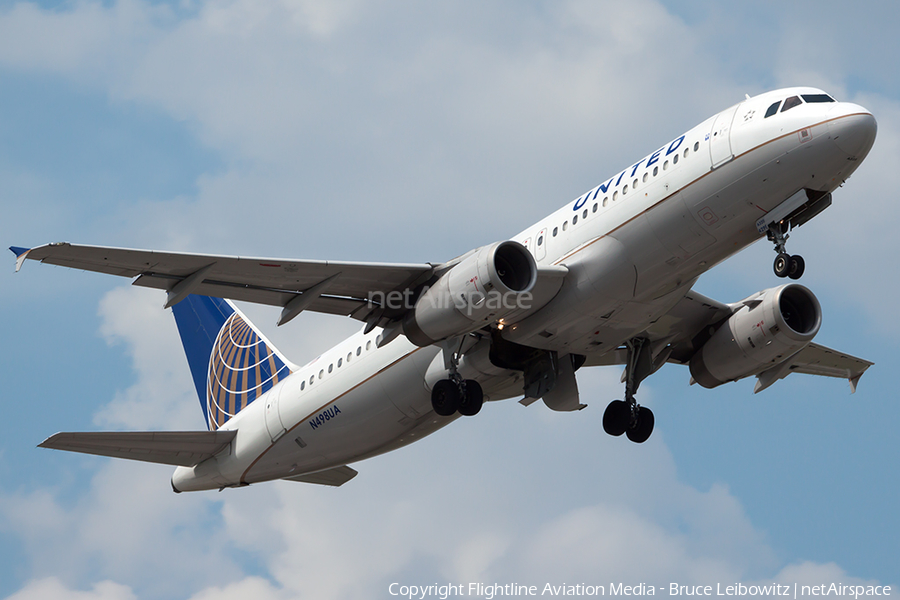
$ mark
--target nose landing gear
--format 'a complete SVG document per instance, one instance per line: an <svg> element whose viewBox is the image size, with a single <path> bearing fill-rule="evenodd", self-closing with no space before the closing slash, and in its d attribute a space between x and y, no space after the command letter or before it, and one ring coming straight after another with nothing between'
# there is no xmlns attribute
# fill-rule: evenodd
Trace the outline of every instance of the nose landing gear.
<svg viewBox="0 0 900 600"><path fill-rule="evenodd" d="M767 233L767 239L775 244L775 250L778 254L774 262L773 267L774 273L781 278L788 277L795 280L800 278L803 274L805 270L805 261L801 256L788 254L785 248L786 242L789 237L787 233L789 226L788 222L782 222L770 226Z"/></svg>

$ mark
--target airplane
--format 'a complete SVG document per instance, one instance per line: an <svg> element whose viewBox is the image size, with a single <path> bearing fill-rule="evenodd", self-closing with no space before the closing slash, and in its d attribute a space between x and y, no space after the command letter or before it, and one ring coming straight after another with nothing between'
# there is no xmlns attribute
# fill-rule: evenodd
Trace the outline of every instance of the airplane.
<svg viewBox="0 0 900 600"><path fill-rule="evenodd" d="M525 407L540 399L553 411L583 410L575 374L581 367L623 365L624 399L610 402L603 415L604 432L640 443L648 439L655 425L652 411L635 400L640 383L667 363L687 365L693 382L707 389L755 375L757 393L793 373L847 378L852 392L872 362L813 343L823 320L817 296L799 283L806 261L785 249L789 235L831 205L833 192L857 169L873 145L878 126L871 112L856 104L837 101L819 88L795 87L749 96L651 152L512 238L483 246L444 263L396 264L257 258L164 252L55 243L32 248L13 247L17 272L26 259L131 278L134 285L164 290L178 328L206 422L206 431L148 432L62 432L49 437L41 447L174 465L171 485L175 492L220 489L279 479L339 487L358 474L350 465L407 445L481 409L484 402L520 397ZM293 365L231 301L235 300L281 307L280 326L306 311L348 316L363 323L360 331L304 366ZM791 280L728 305L691 290L701 274L763 237L775 246L774 275Z"/></svg>

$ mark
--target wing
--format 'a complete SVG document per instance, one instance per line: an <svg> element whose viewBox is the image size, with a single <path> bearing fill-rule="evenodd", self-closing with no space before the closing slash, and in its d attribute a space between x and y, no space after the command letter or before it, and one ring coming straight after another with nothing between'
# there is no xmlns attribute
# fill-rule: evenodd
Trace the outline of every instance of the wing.
<svg viewBox="0 0 900 600"><path fill-rule="evenodd" d="M435 266L430 264L395 264L259 258L164 252L55 243L29 249L12 247L17 256L17 271L26 259L36 260L44 263L133 278L133 285L167 290L167 308L192 293L284 307L278 324L283 324L304 310L349 316L365 321L373 310L372 299L384 298L392 292L414 288L430 279L435 274Z"/></svg>
<svg viewBox="0 0 900 600"><path fill-rule="evenodd" d="M686 364L697 349L694 345L697 335L712 324L717 324L732 314L732 307L707 297L691 290L667 313L654 322L645 332L652 343L653 358L662 357L656 368L667 362ZM585 366L626 365L628 358L627 348L621 347L601 354L588 355Z"/></svg>
<svg viewBox="0 0 900 600"><path fill-rule="evenodd" d="M650 340L654 371L666 363L688 364L691 358L709 337L708 330L718 325L741 307L743 303L728 305L707 297L692 290L667 313L650 326L645 332ZM755 374L758 379L754 391L756 394L792 373L799 373L848 379L852 392L856 392L858 382L866 370L875 363L811 342L805 348L774 367ZM589 366L602 365L623 365L627 363L628 353L626 348L619 348L601 355L588 356L585 364Z"/></svg>
<svg viewBox="0 0 900 600"><path fill-rule="evenodd" d="M851 394L855 392L859 381L864 372L875 363L816 344L812 343L791 358L777 371L767 376L768 371L758 376L755 392L761 391L776 381L793 372L848 379L851 387Z"/></svg>
<svg viewBox="0 0 900 600"><path fill-rule="evenodd" d="M39 447L178 466L193 466L221 452L236 437L237 431L221 431L175 432L71 432L57 433L41 443Z"/></svg>

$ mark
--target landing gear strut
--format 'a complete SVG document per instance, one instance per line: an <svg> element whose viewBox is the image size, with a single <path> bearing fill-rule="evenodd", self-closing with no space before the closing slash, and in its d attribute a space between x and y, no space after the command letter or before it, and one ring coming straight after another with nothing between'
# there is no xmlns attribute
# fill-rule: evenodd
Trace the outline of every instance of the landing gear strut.
<svg viewBox="0 0 900 600"><path fill-rule="evenodd" d="M789 237L787 233L789 225L787 222L781 222L769 226L767 234L767 239L775 244L775 250L778 254L773 265L773 269L776 275L781 278L788 277L795 280L801 277L805 269L805 261L800 255L789 255L786 251L785 247L786 241Z"/></svg>
<svg viewBox="0 0 900 600"><path fill-rule="evenodd" d="M479 383L474 380L464 380L458 372L460 353L453 350L446 344L444 348L446 362L450 373L450 378L437 381L432 390L432 404L434 412L441 416L451 416L457 412L464 416L474 416L481 410L483 403L483 391Z"/></svg>
<svg viewBox="0 0 900 600"><path fill-rule="evenodd" d="M615 400L608 405L603 417L603 426L606 433L617 437L624 433L632 442L643 443L649 438L653 430L655 421L652 411L645 407L638 405L634 397L641 381L653 372L653 362L649 340L644 338L636 338L627 342L628 352L628 361L626 366L625 379L626 386L625 400Z"/></svg>

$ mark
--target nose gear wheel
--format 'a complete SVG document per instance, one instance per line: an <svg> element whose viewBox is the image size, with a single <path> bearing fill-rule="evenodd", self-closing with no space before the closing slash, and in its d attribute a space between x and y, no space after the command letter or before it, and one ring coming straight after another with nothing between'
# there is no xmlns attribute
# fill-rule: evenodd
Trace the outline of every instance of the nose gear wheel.
<svg viewBox="0 0 900 600"><path fill-rule="evenodd" d="M789 224L785 222L770 225L767 235L768 240L775 244L775 250L778 254L773 265L773 270L776 276L783 278L788 277L795 280L799 279L803 274L805 270L805 262L802 256L788 254L785 249L786 241L790 237L787 233Z"/></svg>

